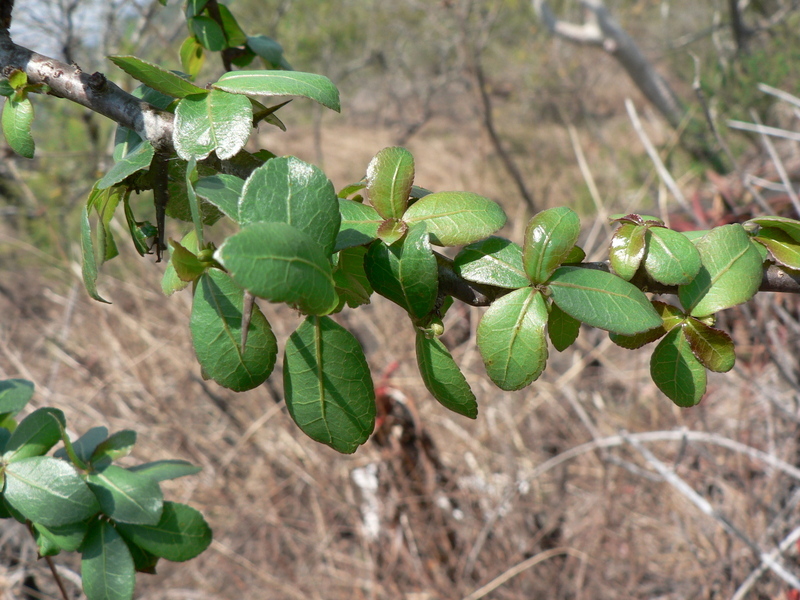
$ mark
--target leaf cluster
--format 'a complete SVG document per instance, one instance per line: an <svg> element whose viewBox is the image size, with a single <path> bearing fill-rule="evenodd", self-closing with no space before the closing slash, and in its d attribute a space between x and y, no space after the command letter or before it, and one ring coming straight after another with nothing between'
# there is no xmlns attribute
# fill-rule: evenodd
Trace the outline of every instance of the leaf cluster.
<svg viewBox="0 0 800 600"><path fill-rule="evenodd" d="M159 560L186 561L206 550L211 540L211 531L201 514L190 506L164 500L159 482L197 473L199 468L180 460L157 461L126 468L114 463L132 452L137 437L134 431L124 430L111 434L103 427L94 427L73 442L67 432L65 416L60 410L48 407L37 409L19 421L15 417L28 403L35 389L30 381L18 379L0 381L0 469L4 483L0 497L0 518L13 518L28 526L37 544L40 556L54 556L63 551L80 553L84 592L89 600L109 599L120 600L133 598L136 572L154 573ZM60 441L63 445L52 454L47 455Z"/></svg>

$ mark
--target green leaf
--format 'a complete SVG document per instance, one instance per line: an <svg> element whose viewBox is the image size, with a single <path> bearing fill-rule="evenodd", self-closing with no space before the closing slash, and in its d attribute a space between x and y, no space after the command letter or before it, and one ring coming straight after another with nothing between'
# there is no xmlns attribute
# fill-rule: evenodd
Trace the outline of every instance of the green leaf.
<svg viewBox="0 0 800 600"><path fill-rule="evenodd" d="M671 305L657 301L652 301L651 303L656 311L662 317L662 323L657 327L650 330L631 335L624 335L613 333L610 334L610 338L613 342L621 347L633 350L659 339L674 328L684 323L686 317L680 309Z"/></svg>
<svg viewBox="0 0 800 600"><path fill-rule="evenodd" d="M187 73L191 79L195 79L199 73L205 61L205 55L204 48L194 36L190 34L182 44L179 50L179 54L183 71Z"/></svg>
<svg viewBox="0 0 800 600"><path fill-rule="evenodd" d="M286 223L254 223L244 227L240 232L229 237L217 251L214 256L229 272L238 285L256 295L273 302L284 302L293 305L306 314L325 314L334 309L338 303L335 292L330 263L318 243L307 234Z"/></svg>
<svg viewBox="0 0 800 600"><path fill-rule="evenodd" d="M548 319L547 305L540 291L529 287L516 290L494 301L482 318L477 330L477 344L484 361L488 375L497 386L504 390L516 390L524 388L540 376L546 365L548 354L546 330Z"/></svg>
<svg viewBox="0 0 800 600"><path fill-rule="evenodd" d="M238 24L228 7L223 4L219 3L218 8L220 14L223 31L227 40L228 47L244 46L247 42L247 37Z"/></svg>
<svg viewBox="0 0 800 600"><path fill-rule="evenodd" d="M247 46L256 54L261 57L267 67L273 69L292 70L291 65L286 61L282 46L272 38L262 35L248 36L247 41Z"/></svg>
<svg viewBox="0 0 800 600"><path fill-rule="evenodd" d="M0 380L0 415L2 418L15 415L30 401L34 391L34 384L28 380L20 379L8 379L4 380Z"/></svg>
<svg viewBox="0 0 800 600"><path fill-rule="evenodd" d="M235 222L239 222L239 202L245 182L241 178L231 175L219 174L214 176L199 178L194 187L196 194L215 206Z"/></svg>
<svg viewBox="0 0 800 600"><path fill-rule="evenodd" d="M567 207L555 207L541 212L533 217L526 228L523 246L523 262L526 273L531 282L538 284L545 283L570 253L576 242L580 233L580 220L576 213Z"/></svg>
<svg viewBox="0 0 800 600"><path fill-rule="evenodd" d="M189 285L188 281L182 280L178 275L171 256L166 268L161 282L162 290L165 295L170 295L175 292L183 289ZM196 233L192 228L181 240L180 245L193 254L199 253L199 246Z"/></svg>
<svg viewBox="0 0 800 600"><path fill-rule="evenodd" d="M62 411L49 407L45 407L36 410L23 419L16 428L7 443L2 459L7 462L12 462L31 457L45 455L61 438L61 430L58 422L65 426L65 418Z"/></svg>
<svg viewBox="0 0 800 600"><path fill-rule="evenodd" d="M365 258L365 270L372 288L377 292L402 307L417 318L422 318L434 308L438 291L438 269L436 259L430 249L427 232L420 225L410 228L405 238L390 246L380 242L374 242L370 247Z"/></svg>
<svg viewBox="0 0 800 600"><path fill-rule="evenodd" d="M87 207L85 205L82 210L81 221L81 239L82 261L82 275L85 287L90 296L97 301L111 304L99 295L96 284L98 273L98 269L92 237Z"/></svg>
<svg viewBox="0 0 800 600"><path fill-rule="evenodd" d="M104 441L108 436L108 432L107 428L101 426L89 429L86 433L72 443L73 450L81 462L89 463L92 455L98 445ZM67 452L62 447L54 453L55 458L68 459Z"/></svg>
<svg viewBox="0 0 800 600"><path fill-rule="evenodd" d="M286 223L305 233L317 242L327 256L333 252L341 220L338 201L333 185L324 173L317 167L290 156L270 160L253 172L245 183L239 203L238 217L242 225L258 222Z"/></svg>
<svg viewBox="0 0 800 600"><path fill-rule="evenodd" d="M81 573L84 591L88 600L130 600L133 596L135 584L135 568L133 559L127 545L117 531L112 523L104 520L98 520L91 523L82 550Z"/></svg>
<svg viewBox="0 0 800 600"><path fill-rule="evenodd" d="M692 281L700 271L701 265L700 253L692 242L687 239L682 233L662 227L649 227L647 233L647 251L644 262L645 269L653 279L665 285L685 285Z"/></svg>
<svg viewBox="0 0 800 600"><path fill-rule="evenodd" d="M193 187L193 181L196 177L196 159L191 157L186 166L184 181L186 196L190 211L192 220L197 238L199 247L204 247L204 232L203 228L204 222L200 212L199 203Z"/></svg>
<svg viewBox="0 0 800 600"><path fill-rule="evenodd" d="M183 98L193 95L208 95L207 90L192 83L179 75L136 57L130 56L117 55L108 57L116 65L131 76L151 88L168 96L176 98Z"/></svg>
<svg viewBox="0 0 800 600"><path fill-rule="evenodd" d="M39 523L31 523L34 529L36 534L49 540L51 544L60 550L69 551L76 551L81 545L86 536L89 526L89 521L82 521L84 522L72 523L57 527L46 527Z"/></svg>
<svg viewBox="0 0 800 600"><path fill-rule="evenodd" d="M400 240L408 231L408 226L404 221L397 219L387 219L382 222L378 228L377 233L378 238L387 245L391 245Z"/></svg>
<svg viewBox="0 0 800 600"><path fill-rule="evenodd" d="M135 571L150 574L157 574L156 567L161 558L146 551L135 544L127 540L126 541L123 535L123 540L125 540L134 562Z"/></svg>
<svg viewBox="0 0 800 600"><path fill-rule="evenodd" d="M280 71L249 71L243 70L229 72L222 75L213 87L235 94L274 96L297 96L309 98L337 112L341 110L338 89L329 79L323 76L309 73Z"/></svg>
<svg viewBox="0 0 800 600"><path fill-rule="evenodd" d="M198 41L207 49L213 52L223 51L227 46L227 42L223 31L219 24L211 18L206 16L196 16L188 20L189 28Z"/></svg>
<svg viewBox="0 0 800 600"><path fill-rule="evenodd" d="M661 325L661 319L644 294L638 288L618 277L606 272L578 267L559 267L550 278L549 286L555 303L565 312L574 318L595 327L616 333L631 335L652 329Z"/></svg>
<svg viewBox="0 0 800 600"><path fill-rule="evenodd" d="M126 221L132 241L137 252L142 256L144 256L149 253L153 242L157 236L157 228L147 221L140 222L136 220L129 202L129 194L123 195L124 211Z"/></svg>
<svg viewBox="0 0 800 600"><path fill-rule="evenodd" d="M433 337L429 338L423 331L418 329L416 335L416 352L418 367L425 386L438 402L451 411L473 419L477 418L478 410L477 401L466 380L448 350L439 338Z"/></svg>
<svg viewBox="0 0 800 600"><path fill-rule="evenodd" d="M237 154L246 144L252 128L252 106L248 99L242 96L213 89L210 93L187 96L180 101L175 112L175 120L173 136L176 152L184 161L193 158L200 160L205 159L213 150L220 160L226 160Z"/></svg>
<svg viewBox="0 0 800 600"><path fill-rule="evenodd" d="M153 146L147 141L141 141L140 143L132 147L130 151L117 161L107 173L104 177L99 180L96 185L97 189L102 190L121 182L132 174L149 167L153 158L155 152Z"/></svg>
<svg viewBox="0 0 800 600"><path fill-rule="evenodd" d="M340 300L335 312L339 312L343 307L345 303L352 308L370 303L370 297L373 292L364 268L364 258L367 251L367 247L360 246L339 251L333 275L337 294Z"/></svg>
<svg viewBox="0 0 800 600"><path fill-rule="evenodd" d="M242 330L243 290L233 283L226 274L216 269L210 269L206 274L200 277L194 297L190 325L193 342L198 361L207 375L223 386L236 391L244 391L261 385L271 374L277 357L277 342L269 324L258 306L254 305L250 319L246 349L241 350Z"/></svg>
<svg viewBox="0 0 800 600"><path fill-rule="evenodd" d="M98 216L98 225L96 232L94 247L96 259L102 262L110 260L119 254L113 236L110 223L120 202L127 199L129 191L120 186L100 190L98 181L90 193L86 203L88 210L94 208Z"/></svg>
<svg viewBox="0 0 800 600"><path fill-rule="evenodd" d="M412 154L403 147L389 147L383 149L376 154L368 165L366 177L366 193L373 207L385 219L398 219L402 217L406 209L415 174L414 161Z"/></svg>
<svg viewBox="0 0 800 600"><path fill-rule="evenodd" d="M18 99L8 97L5 101L0 122L7 142L14 152L26 158L34 158L35 144L31 134L31 126L34 116L34 110L30 100L25 97Z"/></svg>
<svg viewBox="0 0 800 600"><path fill-rule="evenodd" d="M187 283L197 280L206 270L207 266L198 259L196 255L170 238L169 242L172 247L170 264L173 268L177 277L182 281Z"/></svg>
<svg viewBox="0 0 800 600"><path fill-rule="evenodd" d="M735 364L735 348L732 339L723 331L709 326L694 318L689 318L683 328L684 334L695 357L706 369L716 372L729 372Z"/></svg>
<svg viewBox="0 0 800 600"><path fill-rule="evenodd" d="M676 327L666 335L653 352L650 365L651 375L658 388L676 404L681 407L690 407L699 403L706 390L707 380L706 371L693 353L681 327Z"/></svg>
<svg viewBox="0 0 800 600"><path fill-rule="evenodd" d="M6 501L26 518L46 526L59 526L86 520L99 511L99 504L83 480L71 465L65 461L45 456L36 456L10 463L5 467L6 483L4 494Z"/></svg>
<svg viewBox="0 0 800 600"><path fill-rule="evenodd" d="M749 220L748 223L755 223L762 227L769 228L779 229L790 236L795 242L800 243L800 221L784 217L774 216L761 216Z"/></svg>
<svg viewBox="0 0 800 600"><path fill-rule="evenodd" d="M551 303L547 327L548 335L556 350L562 352L572 345L579 335L581 322L566 313L561 309L555 303Z"/></svg>
<svg viewBox="0 0 800 600"><path fill-rule="evenodd" d="M211 530L201 514L192 507L179 503L165 502L161 519L157 525L146 526L140 525L119 524L118 528L124 537L153 555L175 562L181 562L192 559L204 551L210 544L212 537Z"/></svg>
<svg viewBox="0 0 800 600"><path fill-rule="evenodd" d="M95 468L101 468L105 465L110 464L111 461L120 459L130 454L136 442L137 436L136 432L132 430L121 430L108 437L95 447L90 459Z"/></svg>
<svg viewBox="0 0 800 600"><path fill-rule="evenodd" d="M378 229L382 222L381 217L374 208L355 201L339 198L339 207L341 222L333 251L338 251L348 248L367 244L376 239L378 235Z"/></svg>
<svg viewBox="0 0 800 600"><path fill-rule="evenodd" d="M630 281L638 269L645 254L645 243L647 228L629 223L625 223L617 229L612 238L609 253L610 264L616 274L626 281Z"/></svg>
<svg viewBox="0 0 800 600"><path fill-rule="evenodd" d="M198 473L203 469L183 460L162 460L142 464L131 467L127 470L150 478L158 482L174 479Z"/></svg>
<svg viewBox="0 0 800 600"><path fill-rule="evenodd" d="M780 229L776 228L765 227L760 230L758 234L754 239L768 249L774 258L776 262L784 266L795 270L800 269L800 244L791 235Z"/></svg>
<svg viewBox="0 0 800 600"><path fill-rule="evenodd" d="M679 297L682 305L693 317L704 317L749 300L757 291L762 279L762 262L757 250L753 247L747 234L741 225L734 224L715 228L695 243L702 259L702 266L698 274L692 282L679 288Z"/></svg>
<svg viewBox="0 0 800 600"><path fill-rule="evenodd" d="M166 208L166 215L172 218L197 224L196 214L192 211L199 211L200 220L206 225L212 225L224 215L215 205L198 198L193 186L197 179L198 171L207 174L214 171L200 164L191 169L188 162L181 160L169 160L169 201ZM204 240L200 239L201 245Z"/></svg>
<svg viewBox="0 0 800 600"><path fill-rule="evenodd" d="M312 316L307 318L290 337L286 345L283 374L286 406L291 416L304 433L313 439L343 453L352 453L368 439L374 428L376 412L375 395L368 365L360 345L352 334L329 318Z"/></svg>
<svg viewBox="0 0 800 600"><path fill-rule="evenodd" d="M114 465L109 465L100 472L90 473L86 480L99 502L102 512L117 522L148 525L155 525L160 521L163 505L163 497L158 482L144 475L135 473Z"/></svg>
<svg viewBox="0 0 800 600"><path fill-rule="evenodd" d="M457 246L469 244L487 237L502 227L506 221L506 215L498 204L477 194L466 192L439 192L424 196L408 208L403 216L403 220L410 225L422 223L430 234L431 243L443 246Z"/></svg>
<svg viewBox="0 0 800 600"><path fill-rule="evenodd" d="M527 287L530 283L524 270L522 256L522 248L518 245L503 238L493 236L486 239L467 246L458 254L454 260L453 266L456 273L466 280L478 283L512 289Z"/></svg>
<svg viewBox="0 0 800 600"><path fill-rule="evenodd" d="M185 8L185 18L188 20L201 14L205 8L205 7L209 0L187 0Z"/></svg>

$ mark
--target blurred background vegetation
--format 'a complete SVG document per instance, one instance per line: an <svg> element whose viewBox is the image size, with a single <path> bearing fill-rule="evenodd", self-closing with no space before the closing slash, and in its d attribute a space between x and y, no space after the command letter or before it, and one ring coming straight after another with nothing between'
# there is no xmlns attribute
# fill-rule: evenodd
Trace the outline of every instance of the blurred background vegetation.
<svg viewBox="0 0 800 600"><path fill-rule="evenodd" d="M789 597L787 585L771 573L745 584L760 562L752 546L768 550L798 526L795 475L719 445L665 442L652 448L745 533L749 543L729 534L667 487L634 449L592 449L545 472L536 467L580 444L629 431L688 429L755 446L796 468L800 429L798 307L794 298L762 297L722 318L737 341L739 362L733 374L711 378L709 395L698 408L679 412L648 381L647 358L613 348L600 332L584 330L576 349L555 358L542 380L520 393L490 389L472 339L481 310L459 307L448 314L446 338L479 398L482 416L467 424L434 405L416 375L411 327L393 330L402 315L380 298L366 310L340 315L365 344L385 411L374 442L347 459L316 445L296 431L271 385L238 396L202 381L188 338L188 292L166 299L159 292L160 267L121 246L122 257L104 266L100 287L116 306L100 306L87 299L80 284L77 236L80 207L93 183L109 167L114 124L54 98L35 98L37 156L32 162L18 158L0 141L0 376L35 380L40 403L62 407L81 433L93 425L140 430L139 460L180 456L205 467L202 476L170 484L177 500L203 508L216 534L213 548L192 564L169 566L139 588L145 598L601 598L686 598ZM280 154L294 154L323 168L339 188L361 178L371 156L386 145L405 144L417 156L417 184L434 190L465 189L501 201L511 220L504 234L518 242L532 209L565 204L579 211L587 228L582 240L591 257L606 250L609 213L634 211L661 214L686 227L696 220L678 207L657 174L626 114L624 99L632 98L648 133L693 211L712 224L728 222L753 209L755 185L776 212L794 217L775 163L757 134L728 128L731 118L798 132L799 108L759 89L759 83L800 94L800 3L793 0L739 1L744 37L733 27L731 1L607 0L606 6L704 128L708 125L693 84L697 77L709 112L736 165L722 176L681 149L678 134L650 107L611 55L552 37L538 20L529 2L513 0L235 0L228 3L247 34L266 34L280 41L293 68L327 75L341 90L343 111L338 115L297 99L281 112L287 133L263 124L253 144ZM178 48L186 35L181 3L144 0L17 0L13 34L19 44L106 74L129 91L136 85L103 57L130 53L179 70ZM0 592L23 599L23 583L49 590L23 529L0 531ZM796 141L775 139L778 159L796 185L800 178L800 152ZM553 0L551 7L561 18L580 23L585 13L576 0ZM280 340L298 316L265 306ZM197 80L201 85L222 73L221 63L211 56ZM142 193L136 217L151 220L152 200ZM516 566L525 567L487 592L475 592Z"/></svg>

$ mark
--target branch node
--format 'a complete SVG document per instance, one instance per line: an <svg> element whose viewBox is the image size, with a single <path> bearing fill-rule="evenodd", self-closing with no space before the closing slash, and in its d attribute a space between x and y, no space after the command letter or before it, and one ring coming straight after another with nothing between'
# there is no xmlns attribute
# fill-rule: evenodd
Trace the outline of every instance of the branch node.
<svg viewBox="0 0 800 600"><path fill-rule="evenodd" d="M99 93L103 93L107 90L108 86L108 82L106 78L103 74L99 72L95 72L88 77L88 85L90 89L94 92Z"/></svg>

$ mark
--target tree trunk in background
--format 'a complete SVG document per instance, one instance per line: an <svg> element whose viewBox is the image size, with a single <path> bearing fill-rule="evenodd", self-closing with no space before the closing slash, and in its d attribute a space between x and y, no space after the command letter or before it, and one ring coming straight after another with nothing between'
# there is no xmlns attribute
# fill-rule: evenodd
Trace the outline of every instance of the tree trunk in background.
<svg viewBox="0 0 800 600"><path fill-rule="evenodd" d="M601 0L580 0L586 15L584 24L575 24L558 19L546 0L533 0L533 6L539 18L551 33L574 43L599 47L616 59L646 98L662 115L672 127L677 129L687 116L686 108L669 85L659 74L643 54L636 43L610 14ZM729 170L713 147L706 128L693 120L682 136L681 145L696 158L707 163L717 172L724 173Z"/></svg>

